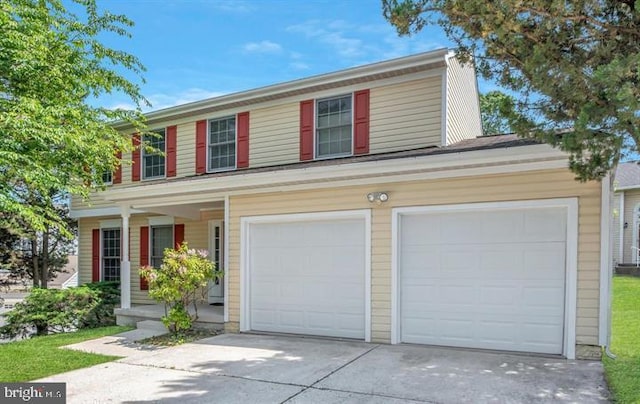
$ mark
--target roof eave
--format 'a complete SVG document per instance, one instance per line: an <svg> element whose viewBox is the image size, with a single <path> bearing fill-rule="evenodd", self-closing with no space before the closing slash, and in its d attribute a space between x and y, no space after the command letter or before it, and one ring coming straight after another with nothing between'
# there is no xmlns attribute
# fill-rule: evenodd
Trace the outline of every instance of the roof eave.
<svg viewBox="0 0 640 404"><path fill-rule="evenodd" d="M444 62L449 50L444 48L428 52L347 69L258 88L193 102L146 113L147 120L156 121L178 115L191 114L217 106L242 102L249 102L253 99L258 99L296 91L309 87L324 85L361 77L381 74L398 70L421 66L439 62ZM131 127L130 123L125 121L119 121L112 124L117 129L125 129Z"/></svg>

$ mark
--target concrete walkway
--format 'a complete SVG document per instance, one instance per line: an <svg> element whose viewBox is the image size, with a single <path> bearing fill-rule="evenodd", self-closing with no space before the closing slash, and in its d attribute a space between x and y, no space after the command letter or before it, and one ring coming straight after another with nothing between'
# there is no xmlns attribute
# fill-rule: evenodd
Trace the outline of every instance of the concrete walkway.
<svg viewBox="0 0 640 404"><path fill-rule="evenodd" d="M274 336L225 334L176 347L153 350L140 350L121 360L47 378L40 381L67 382L68 403L122 402L199 403L414 403L514 403L547 402L586 403L607 402L608 395L600 362L570 361L560 359L405 345L393 346L321 339Z"/></svg>

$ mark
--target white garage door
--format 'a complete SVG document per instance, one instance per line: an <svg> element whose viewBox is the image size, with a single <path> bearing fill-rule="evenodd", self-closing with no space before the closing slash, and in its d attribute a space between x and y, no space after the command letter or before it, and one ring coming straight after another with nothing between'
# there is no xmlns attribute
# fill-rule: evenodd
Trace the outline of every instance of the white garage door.
<svg viewBox="0 0 640 404"><path fill-rule="evenodd" d="M249 228L250 328L254 330L352 338L364 339L365 335L365 221L360 219L283 223L252 223Z"/></svg>
<svg viewBox="0 0 640 404"><path fill-rule="evenodd" d="M565 208L522 208L522 209L417 213L400 216L399 263L400 295L400 337L402 342L543 353L561 354L563 347L567 214Z"/></svg>

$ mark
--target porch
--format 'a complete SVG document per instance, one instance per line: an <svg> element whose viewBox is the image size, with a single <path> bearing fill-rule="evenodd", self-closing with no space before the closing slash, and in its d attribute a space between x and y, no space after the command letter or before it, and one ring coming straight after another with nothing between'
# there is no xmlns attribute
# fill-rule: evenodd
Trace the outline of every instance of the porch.
<svg viewBox="0 0 640 404"><path fill-rule="evenodd" d="M117 308L114 310L116 315L116 323L119 325L131 326L136 327L138 322L147 321L160 321L161 317L165 314L165 308L163 304L145 304L143 305L133 305L129 308ZM205 303L201 303L197 305L198 320L194 323L194 327L199 328L222 330L224 326L224 315L223 311L224 307L221 305L213 305ZM188 311L193 314L195 309L191 306Z"/></svg>

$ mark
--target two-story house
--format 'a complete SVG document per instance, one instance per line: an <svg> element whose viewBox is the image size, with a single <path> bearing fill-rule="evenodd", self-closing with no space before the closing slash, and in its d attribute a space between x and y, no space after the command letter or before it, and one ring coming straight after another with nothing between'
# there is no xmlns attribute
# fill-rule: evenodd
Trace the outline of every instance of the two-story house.
<svg viewBox="0 0 640 404"><path fill-rule="evenodd" d="M163 249L185 240L194 248L205 248L226 274L224 280L210 289L211 301L223 301L225 327L228 332L257 331L340 337L386 343L413 343L556 354L571 358L598 354L608 340L610 252L608 232L609 181L579 183L569 171L566 155L546 145L507 136L482 137L476 80L473 67L463 65L445 49L429 52L195 102L149 113L148 124L161 136L148 140L166 154L161 156L138 149L124 158L133 160L111 176L113 185L92 197L90 205L74 199L71 212L79 219L80 282L113 279L122 281L122 306L151 303L137 269L144 264L160 265ZM117 128L128 134L132 129L122 124Z"/></svg>

